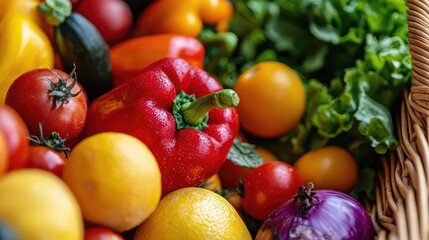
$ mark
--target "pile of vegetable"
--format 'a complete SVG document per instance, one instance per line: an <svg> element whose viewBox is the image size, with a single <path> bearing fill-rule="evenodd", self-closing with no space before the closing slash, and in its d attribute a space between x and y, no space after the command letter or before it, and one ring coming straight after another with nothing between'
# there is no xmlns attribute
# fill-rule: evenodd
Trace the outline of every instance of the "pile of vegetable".
<svg viewBox="0 0 429 240"><path fill-rule="evenodd" d="M408 30L405 1L399 0L381 2L364 0L342 1L321 0L317 1L239 1L235 2L235 13L229 29L238 35L239 44L234 54L215 71L226 86L233 86L237 75L255 63L263 61L278 61L286 64L295 70L305 83L307 99L305 113L299 125L289 132L277 138L271 139L256 139L257 142L271 149L284 161L292 163L304 153L331 144L341 146L350 151L357 160L360 170L359 182L353 192L355 197L363 193L370 199L374 197L372 190L375 175L374 170L380 155L397 146L398 142L394 128L394 111L403 89L411 85L411 61L408 46Z"/></svg>
<svg viewBox="0 0 429 240"><path fill-rule="evenodd" d="M197 239L372 239L375 233L368 211L374 200L374 186L379 158L398 146L394 115L403 91L411 85L411 62L408 48L406 7L405 0L374 1L366 0L143 0L9 0L0 10L0 92L0 193L0 238L15 239L39 238L54 239Z"/></svg>

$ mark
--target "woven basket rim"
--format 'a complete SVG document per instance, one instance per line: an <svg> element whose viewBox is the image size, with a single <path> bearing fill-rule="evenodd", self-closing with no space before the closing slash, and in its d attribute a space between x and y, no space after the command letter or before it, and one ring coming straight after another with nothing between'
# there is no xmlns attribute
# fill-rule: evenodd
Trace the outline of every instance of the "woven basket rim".
<svg viewBox="0 0 429 240"><path fill-rule="evenodd" d="M377 182L375 190L375 203L370 212L376 231L376 239L429 239L429 193L428 189L429 183L429 133L428 129L429 123L429 0L407 0L408 37L412 64L412 86L404 91L401 101L400 111L396 115L396 128L400 144L397 149L383 156L378 173Z"/></svg>

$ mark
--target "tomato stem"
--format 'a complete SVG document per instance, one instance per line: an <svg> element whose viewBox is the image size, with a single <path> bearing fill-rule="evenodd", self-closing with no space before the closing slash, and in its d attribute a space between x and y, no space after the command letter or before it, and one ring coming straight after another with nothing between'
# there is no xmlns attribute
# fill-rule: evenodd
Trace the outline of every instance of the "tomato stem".
<svg viewBox="0 0 429 240"><path fill-rule="evenodd" d="M80 90L76 93L71 93L72 89L73 89L77 82L76 70L76 66L75 65L71 73L65 79L58 75L54 70L50 70L54 76L55 75L58 79L59 80L57 82L53 82L50 78L46 77L42 77L43 80L47 81L50 85L50 89L49 96L53 97L55 104L56 109L58 109L64 101L68 103L69 99L77 96L80 94L81 90ZM67 82L71 79L69 78L73 78L73 82L68 86L67 87Z"/></svg>
<svg viewBox="0 0 429 240"><path fill-rule="evenodd" d="M319 204L320 201L316 195L316 193L312 191L314 187L314 183L310 182L309 181L307 189L305 186L300 186L298 192L299 193L294 196L294 203L298 208L298 216L302 217L303 218L308 218L308 213L311 208L315 205Z"/></svg>
<svg viewBox="0 0 429 240"><path fill-rule="evenodd" d="M70 150L71 149L65 146L66 137L65 139L61 138L60 134L56 132L54 132L50 133L45 139L43 132L43 124L39 122L39 136L31 135L29 138L30 143L34 145L43 146L53 149L55 151L59 152L63 152L66 157L68 157L68 154Z"/></svg>
<svg viewBox="0 0 429 240"><path fill-rule="evenodd" d="M173 115L175 116L177 125L177 129L188 127L195 128L200 130L204 129L207 125L208 117L208 113L212 108L217 107L221 108L234 107L238 105L239 101L238 94L234 90L230 89L224 89L204 96L196 100L194 96L190 96L181 91L174 101L173 104Z"/></svg>

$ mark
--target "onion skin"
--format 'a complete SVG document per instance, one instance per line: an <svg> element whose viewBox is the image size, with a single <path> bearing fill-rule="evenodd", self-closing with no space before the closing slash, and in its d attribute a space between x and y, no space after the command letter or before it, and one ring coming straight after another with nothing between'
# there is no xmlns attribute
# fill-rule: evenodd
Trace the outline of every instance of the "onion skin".
<svg viewBox="0 0 429 240"><path fill-rule="evenodd" d="M269 240L274 239L278 240L295 239L346 239L350 240L359 239L374 239L374 230L372 222L368 214L361 204L353 198L345 193L329 190L314 190L315 195L318 199L318 203L314 205L309 209L307 218L299 216L298 206L294 203L294 199L291 199L281 205L275 210L270 215L264 222L258 232L255 240Z"/></svg>

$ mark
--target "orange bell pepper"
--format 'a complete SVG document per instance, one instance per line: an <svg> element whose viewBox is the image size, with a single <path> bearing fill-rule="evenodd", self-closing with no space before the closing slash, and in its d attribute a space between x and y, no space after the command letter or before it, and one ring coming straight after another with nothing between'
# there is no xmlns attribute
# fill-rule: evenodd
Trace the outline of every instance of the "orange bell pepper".
<svg viewBox="0 0 429 240"><path fill-rule="evenodd" d="M111 47L109 51L112 67L114 82L114 86L117 86L129 80L143 69L154 62L163 58L174 57L183 59L192 65L203 69L205 51L204 46L197 39L190 37L182 36L174 34L160 34L158 35L153 35L127 39Z"/></svg>
<svg viewBox="0 0 429 240"><path fill-rule="evenodd" d="M164 0L157 0L147 7L139 16L133 32L133 36L138 36L163 33L174 33L192 37L197 37L202 30L204 24L215 25L218 32L227 31L229 21L232 16L233 8L231 3L227 0L182 0L178 1Z"/></svg>

